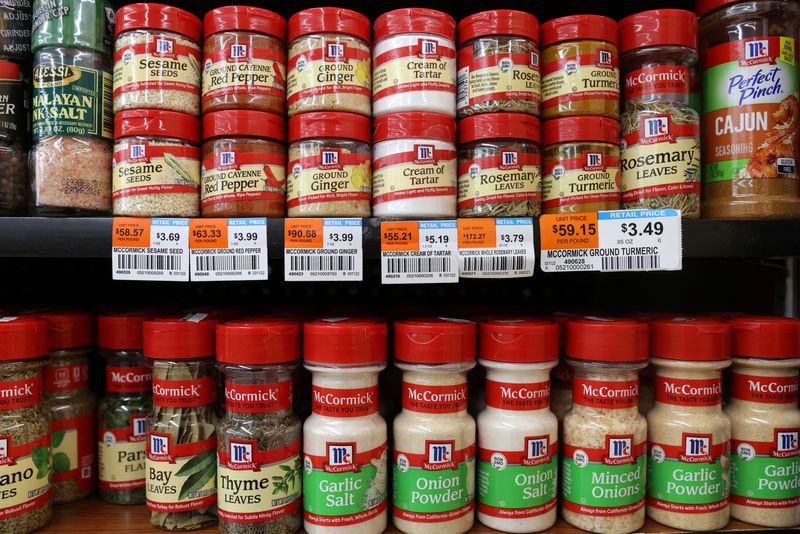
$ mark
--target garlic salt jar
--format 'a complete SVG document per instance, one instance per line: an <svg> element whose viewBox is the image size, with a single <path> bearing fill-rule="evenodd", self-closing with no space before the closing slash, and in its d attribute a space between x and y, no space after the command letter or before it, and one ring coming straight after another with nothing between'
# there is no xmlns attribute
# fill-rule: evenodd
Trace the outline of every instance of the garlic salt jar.
<svg viewBox="0 0 800 534"><path fill-rule="evenodd" d="M373 87L373 115L377 117L389 113L408 111L421 111L439 113L452 117L456 116L456 84L457 72L455 42L456 26L454 19L445 13L428 8L404 8L385 13L375 20L374 29L375 33Z"/></svg>

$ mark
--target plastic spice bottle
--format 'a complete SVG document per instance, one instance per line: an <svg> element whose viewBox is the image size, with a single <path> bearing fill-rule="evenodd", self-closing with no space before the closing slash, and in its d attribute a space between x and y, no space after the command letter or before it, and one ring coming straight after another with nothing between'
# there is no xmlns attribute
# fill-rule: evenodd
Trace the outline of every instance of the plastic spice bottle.
<svg viewBox="0 0 800 534"><path fill-rule="evenodd" d="M567 326L567 361L573 368L573 408L563 420L562 469L562 516L571 525L591 532L625 534L642 528L645 520L645 474L647 435L647 423L638 411L638 371L647 365L648 349L648 324L625 319L583 318L570 321Z"/></svg>
<svg viewBox="0 0 800 534"><path fill-rule="evenodd" d="M539 120L534 116L517 113L489 113L467 117L459 121L458 217L534 217L541 215L541 159L539 150L540 128Z"/></svg>
<svg viewBox="0 0 800 534"><path fill-rule="evenodd" d="M373 213L377 217L442 218L456 216L457 176L456 126L453 119L445 115L421 112L404 112L384 115L374 120Z"/></svg>
<svg viewBox="0 0 800 534"><path fill-rule="evenodd" d="M218 508L221 532L231 534L267 531L277 534L293 534L302 527L301 497L302 469L300 456L301 444L301 420L292 412L292 375L298 364L300 343L298 322L280 319L241 319L217 325L217 364L225 379L225 400L226 414L218 428L217 465Z"/></svg>
<svg viewBox="0 0 800 534"><path fill-rule="evenodd" d="M619 123L606 117L582 117L568 117L544 122L542 130L543 157L542 208L544 214L559 213L590 212L620 209Z"/></svg>
<svg viewBox="0 0 800 534"><path fill-rule="evenodd" d="M539 23L535 16L525 12L508 10L493 10L474 14L460 21L458 25L458 114L460 118L480 113L501 112L526 113L538 116L540 112L541 94L539 39Z"/></svg>
<svg viewBox="0 0 800 534"><path fill-rule="evenodd" d="M698 113L690 106L692 77L697 65L697 17L693 12L671 9L642 12L628 17L619 22L621 59L623 73L622 148L621 152L622 208L627 209L655 209L670 208L679 210L683 218L698 218L700 214L700 122Z"/></svg>
<svg viewBox="0 0 800 534"><path fill-rule="evenodd" d="M186 217L197 216L199 212L200 170L200 124L197 118L188 114L152 109L140 109L120 112L115 117L115 140L113 170L113 184L114 214L123 216Z"/></svg>
<svg viewBox="0 0 800 534"><path fill-rule="evenodd" d="M475 366L476 342L476 323L459 319L431 318L399 321L394 324L394 347L395 363L403 372L402 412L395 418L393 426L394 445L393 480L393 519L396 529L409 534L459 534L469 531L474 522L475 460L476 424L467 411L467 372Z"/></svg>
<svg viewBox="0 0 800 534"><path fill-rule="evenodd" d="M409 111L421 111L439 113L452 117L456 116L456 82L457 75L455 35L456 27L455 20L443 12L425 8L404 8L385 13L377 18L374 25L375 43L373 54L373 113L375 117L390 113Z"/></svg>
<svg viewBox="0 0 800 534"><path fill-rule="evenodd" d="M541 25L542 49L542 115L544 119L580 115L593 115L619 119L620 76L617 44L618 30L616 22L607 17L596 15L574 15L551 20Z"/></svg>
<svg viewBox="0 0 800 534"><path fill-rule="evenodd" d="M98 465L99 495L102 500L115 504L136 505L145 503L145 470L147 419L152 410L152 372L145 364L142 339L144 315L131 313L99 316L97 320L98 344L99 351L106 361L106 394L100 401L98 407Z"/></svg>
<svg viewBox="0 0 800 534"><path fill-rule="evenodd" d="M657 320L650 323L651 362L656 368L656 405L647 415L648 427L647 516L661 524L681 530L704 531L721 529L728 523L730 514L728 503L729 487L730 419L722 412L722 370L730 365L730 327L719 320L678 318Z"/></svg>
<svg viewBox="0 0 800 534"><path fill-rule="evenodd" d="M725 410L731 420L732 428L731 451L731 517L756 525L777 528L797 527L800 523L800 506L797 482L800 459L800 411L798 407L798 369L800 365L800 321L781 317L737 317L731 321L733 364L731 376L731 398Z"/></svg>
<svg viewBox="0 0 800 534"><path fill-rule="evenodd" d="M204 114L203 119L203 154L201 172L201 209L203 217L285 217L286 130L284 117L273 114L248 110L228 110Z"/></svg>
<svg viewBox="0 0 800 534"><path fill-rule="evenodd" d="M153 371L153 411L148 433L146 465L146 499L151 525L166 530L190 530L216 523L216 440L217 418L215 408L217 388L217 378L215 372L215 330L217 322L203 313L193 313L182 317L164 317L145 321L143 329L144 357Z"/></svg>
<svg viewBox="0 0 800 534"><path fill-rule="evenodd" d="M267 10L255 7L232 5L211 10L204 16L204 31L202 89L202 113L233 109L246 109L273 113L284 116L286 107L286 21L279 15Z"/></svg>
<svg viewBox="0 0 800 534"><path fill-rule="evenodd" d="M305 367L312 372L312 414L305 422L303 430L304 444L304 530L310 534L357 532L361 534L380 534L387 528L388 469L387 462L387 425L378 412L378 373L386 367L386 351L387 325L380 320L349 318L330 318L304 323L303 351Z"/></svg>
<svg viewBox="0 0 800 534"><path fill-rule="evenodd" d="M550 409L550 370L556 366L558 359L558 325L547 321L532 319L515 320L490 320L479 323L478 348L479 363L486 368L486 409L478 416L478 468L477 487L478 501L477 518L487 526L504 532L523 533L543 531L553 526L556 520L558 453L558 421Z"/></svg>
<svg viewBox="0 0 800 534"><path fill-rule="evenodd" d="M287 82L288 116L314 111L338 111L355 113L371 117L372 76L369 19L360 13L340 8L323 7L304 10L292 15L288 23L289 55Z"/></svg>
<svg viewBox="0 0 800 534"><path fill-rule="evenodd" d="M173 111L198 116L200 112L201 62L202 22L192 14L176 7L152 3L138 3L121 7L116 14L116 37L114 61L114 113L129 109L152 108Z"/></svg>
<svg viewBox="0 0 800 534"><path fill-rule="evenodd" d="M3 484L5 494L0 505L0 531L24 534L37 530L49 522L52 516L52 493L50 485L50 450L51 442L49 413L42 401L42 369L46 362L48 350L48 325L44 320L30 317L0 317L0 434L3 438L3 462L0 466L0 477L7 482Z"/></svg>

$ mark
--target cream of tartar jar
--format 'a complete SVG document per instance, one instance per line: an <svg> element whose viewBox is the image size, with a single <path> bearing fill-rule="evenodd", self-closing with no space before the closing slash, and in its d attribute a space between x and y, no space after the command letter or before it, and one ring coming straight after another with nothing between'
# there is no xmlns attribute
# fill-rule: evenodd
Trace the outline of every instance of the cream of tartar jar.
<svg viewBox="0 0 800 534"><path fill-rule="evenodd" d="M440 11L424 8L404 8L385 13L376 19L374 24L375 42L373 54L373 113L375 117L389 113L408 111L421 111L441 113L452 117L456 116L456 92L457 72L455 43L456 25L454 18Z"/></svg>
<svg viewBox="0 0 800 534"><path fill-rule="evenodd" d="M373 150L373 213L375 217L392 218L408 217L425 219L455 217L457 193L457 153L455 143L456 124L453 118L442 114L419 112L401 112L380 116L374 121Z"/></svg>

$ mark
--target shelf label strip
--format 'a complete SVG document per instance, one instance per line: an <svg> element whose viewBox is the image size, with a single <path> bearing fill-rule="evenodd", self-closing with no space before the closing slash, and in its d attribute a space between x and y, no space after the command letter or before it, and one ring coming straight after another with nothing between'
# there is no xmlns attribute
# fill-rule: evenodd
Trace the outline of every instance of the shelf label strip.
<svg viewBox="0 0 800 534"><path fill-rule="evenodd" d="M284 272L286 281L363 281L363 239L362 220L357 218L326 218L324 219L286 219L284 234Z"/></svg>
<svg viewBox="0 0 800 534"><path fill-rule="evenodd" d="M496 219L458 219L459 277L464 278L516 278L533 276L535 261L533 218L500 218Z"/></svg>
<svg viewBox="0 0 800 534"><path fill-rule="evenodd" d="M232 218L230 219L192 219L190 225L190 252L191 280L199 282L206 281L233 281L268 280L267 223L266 218Z"/></svg>
<svg viewBox="0 0 800 534"><path fill-rule="evenodd" d="M385 221L381 223L381 271L383 284L452 283L458 282L458 224L454 219L445 221L407 221L391 222Z"/></svg>
<svg viewBox="0 0 800 534"><path fill-rule="evenodd" d="M112 227L112 276L114 280L168 281L188 282L190 278L189 259L189 219L165 218L142 219L136 218L115 218Z"/></svg>

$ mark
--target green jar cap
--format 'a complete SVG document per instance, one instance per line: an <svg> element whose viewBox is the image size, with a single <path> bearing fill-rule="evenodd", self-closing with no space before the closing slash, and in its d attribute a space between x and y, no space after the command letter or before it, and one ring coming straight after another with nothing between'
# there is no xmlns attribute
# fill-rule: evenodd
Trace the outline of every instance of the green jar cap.
<svg viewBox="0 0 800 534"><path fill-rule="evenodd" d="M55 46L91 49L110 56L113 52L114 18L114 9L111 3L105 0L34 0L33 7L32 42L32 52L46 46Z"/></svg>

